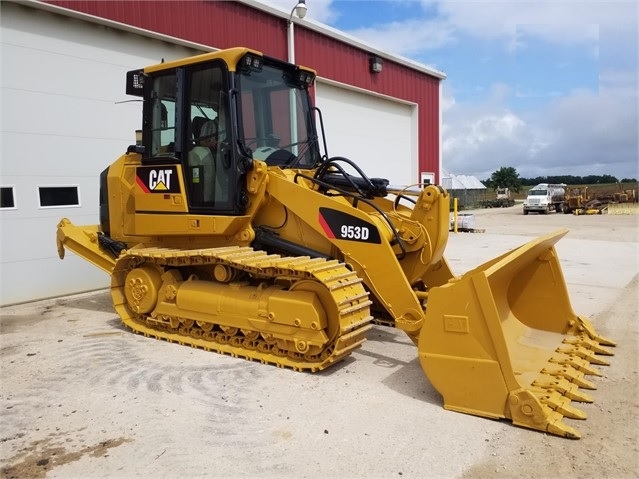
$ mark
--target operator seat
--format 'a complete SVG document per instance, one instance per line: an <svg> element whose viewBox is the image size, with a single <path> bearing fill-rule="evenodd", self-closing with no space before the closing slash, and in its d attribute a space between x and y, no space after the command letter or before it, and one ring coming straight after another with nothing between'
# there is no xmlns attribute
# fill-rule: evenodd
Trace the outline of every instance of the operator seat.
<svg viewBox="0 0 639 479"><path fill-rule="evenodd" d="M195 202L200 203L212 203L214 199L216 163L214 152L206 145L207 143L202 144L202 141L212 137L217 138L217 121L204 119L206 121L199 126L197 140L195 146L190 150L188 155L189 177L194 197ZM196 117L193 121L193 130L195 130L195 123Z"/></svg>

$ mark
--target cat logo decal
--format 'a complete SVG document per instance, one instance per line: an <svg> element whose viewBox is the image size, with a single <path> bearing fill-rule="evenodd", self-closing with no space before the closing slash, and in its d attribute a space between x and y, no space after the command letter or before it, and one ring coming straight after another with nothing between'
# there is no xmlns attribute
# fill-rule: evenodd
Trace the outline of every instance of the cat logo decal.
<svg viewBox="0 0 639 479"><path fill-rule="evenodd" d="M177 171L175 166L168 166L166 167L138 167L136 171L136 182L141 189L146 193L180 193Z"/></svg>

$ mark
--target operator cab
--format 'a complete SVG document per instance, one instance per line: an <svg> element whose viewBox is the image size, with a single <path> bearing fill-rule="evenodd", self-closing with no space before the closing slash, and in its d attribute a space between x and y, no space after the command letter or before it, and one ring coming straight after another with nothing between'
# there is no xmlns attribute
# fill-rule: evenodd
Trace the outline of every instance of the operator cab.
<svg viewBox="0 0 639 479"><path fill-rule="evenodd" d="M203 54L189 59L163 63L127 74L127 93L144 97L141 146L131 148L142 155L142 165L181 165L190 211L202 214L229 215L243 215L247 204L246 175L255 160L265 161L269 166L304 169L315 167L321 160L309 90L316 78L313 71L267 57L250 50L237 48L221 52Z"/></svg>

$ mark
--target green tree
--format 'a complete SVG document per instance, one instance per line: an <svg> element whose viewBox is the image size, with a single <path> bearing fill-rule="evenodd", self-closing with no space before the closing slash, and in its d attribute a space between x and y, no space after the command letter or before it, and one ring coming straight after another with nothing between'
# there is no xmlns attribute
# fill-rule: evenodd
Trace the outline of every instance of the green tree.
<svg viewBox="0 0 639 479"><path fill-rule="evenodd" d="M511 167L501 167L500 169L492 173L491 178L491 183L494 190L495 190L499 187L506 187L515 192L519 192L521 189L521 182L518 174L515 168Z"/></svg>

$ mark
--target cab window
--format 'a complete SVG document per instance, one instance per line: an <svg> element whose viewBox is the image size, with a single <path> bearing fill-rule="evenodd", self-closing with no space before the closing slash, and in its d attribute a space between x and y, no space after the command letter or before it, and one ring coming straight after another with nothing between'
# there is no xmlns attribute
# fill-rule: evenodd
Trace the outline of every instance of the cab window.
<svg viewBox="0 0 639 479"><path fill-rule="evenodd" d="M176 132L176 78L174 73L157 77L153 79L153 92L150 102L150 115L146 116L150 119L149 131L150 135L150 157L173 155L175 150Z"/></svg>
<svg viewBox="0 0 639 479"><path fill-rule="evenodd" d="M220 212L232 209L233 201L231 157L227 136L229 130L227 109L228 102L226 93L228 89L225 84L226 70L222 62L213 62L191 67L187 72L187 94L185 140L185 176L191 206L211 208Z"/></svg>

